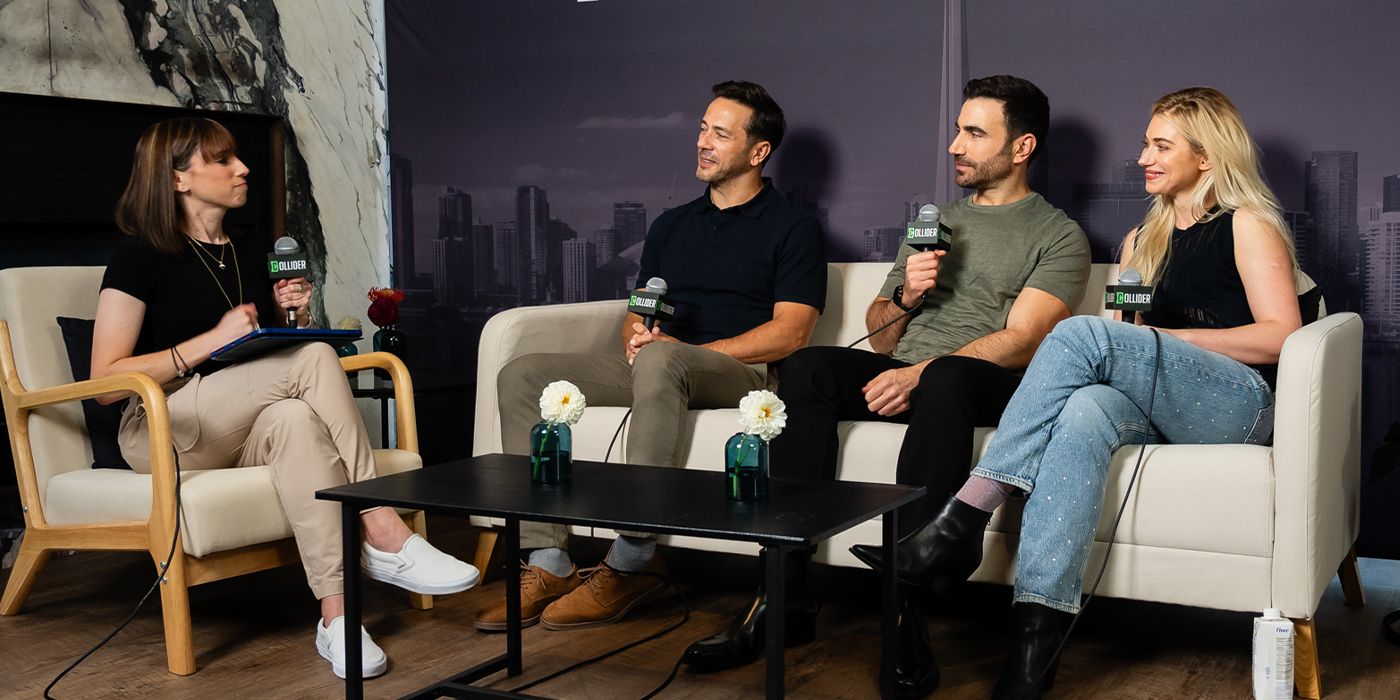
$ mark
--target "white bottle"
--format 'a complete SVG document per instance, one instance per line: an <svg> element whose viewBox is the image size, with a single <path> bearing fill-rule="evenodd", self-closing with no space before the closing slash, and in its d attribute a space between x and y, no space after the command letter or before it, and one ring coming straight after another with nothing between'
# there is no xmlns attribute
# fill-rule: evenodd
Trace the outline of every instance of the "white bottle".
<svg viewBox="0 0 1400 700"><path fill-rule="evenodd" d="M1280 609L1271 608L1265 610L1261 617L1255 618L1253 630L1253 697L1257 700L1289 700L1293 699L1294 677L1294 624L1283 616Z"/></svg>

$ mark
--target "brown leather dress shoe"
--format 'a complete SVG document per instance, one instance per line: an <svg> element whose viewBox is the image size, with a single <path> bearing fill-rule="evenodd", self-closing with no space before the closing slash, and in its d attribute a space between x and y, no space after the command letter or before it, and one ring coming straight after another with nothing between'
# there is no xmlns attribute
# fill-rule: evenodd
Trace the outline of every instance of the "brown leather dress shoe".
<svg viewBox="0 0 1400 700"><path fill-rule="evenodd" d="M540 621L542 611L552 603L581 586L583 582L575 568L566 577L558 577L539 567L522 563L520 600L521 608L522 627L529 627ZM473 624L476 629L484 631L505 631L507 627L507 614L506 601L502 599L499 603L481 611Z"/></svg>
<svg viewBox="0 0 1400 700"><path fill-rule="evenodd" d="M659 556L655 556L641 571L629 572L614 569L605 563L579 572L584 584L547 606L541 616L541 621L547 630L575 629L610 623L621 618L635 607L664 593L668 585L665 564Z"/></svg>

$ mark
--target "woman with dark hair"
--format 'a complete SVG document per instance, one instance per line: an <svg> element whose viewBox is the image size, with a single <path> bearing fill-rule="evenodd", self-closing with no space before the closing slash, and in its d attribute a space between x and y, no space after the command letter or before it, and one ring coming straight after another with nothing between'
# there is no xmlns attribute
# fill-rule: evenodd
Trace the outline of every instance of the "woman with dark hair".
<svg viewBox="0 0 1400 700"><path fill-rule="evenodd" d="M1303 322L1297 291L1297 261L1278 201L1264 183L1257 150L1233 104L1217 90L1196 86L1165 95L1153 105L1139 161L1152 202L1144 222L1126 236L1121 259L1123 269L1135 268L1156 291L1153 306L1136 325L1081 315L1061 322L1039 348L972 477L934 519L899 543L898 571L903 580L940 586L967 579L981 563L984 531L992 511L1017 489L1026 492L1016 572L1011 650L993 695L998 698L1038 698L1054 679L1053 662L1070 619L1079 612L1083 576L1103 503L1110 457L1118 446L1140 442L1265 444L1272 438L1275 376L1283 342ZM857 544L853 552L876 569L884 565L879 549Z"/></svg>
<svg viewBox="0 0 1400 700"><path fill-rule="evenodd" d="M286 517L290 522L310 586L320 602L322 618L317 628L317 649L344 678L345 636L339 506L314 499L316 490L375 477L372 448L336 354L325 343L307 343L235 364L209 362L210 353L261 325L285 323L285 310L294 310L298 326L308 326L311 286L304 277L271 282L260 247L227 235L222 222L228 210L246 204L248 168L237 158L233 136L219 123L203 118L178 118L151 125L138 141L130 180L117 206L117 224L129 237L118 246L104 275L96 313L92 357L93 379L124 372L143 372L164 385L167 394L172 442L183 471L267 464ZM421 594L443 594L466 590L480 579L476 568L443 553L412 532L392 509L371 509L361 514L366 536L362 559L366 574ZM138 472L150 472L147 410L139 401L127 401L117 437L125 460ZM365 677L383 674L388 660L361 628ZM130 393L105 395L102 404L128 400Z"/></svg>

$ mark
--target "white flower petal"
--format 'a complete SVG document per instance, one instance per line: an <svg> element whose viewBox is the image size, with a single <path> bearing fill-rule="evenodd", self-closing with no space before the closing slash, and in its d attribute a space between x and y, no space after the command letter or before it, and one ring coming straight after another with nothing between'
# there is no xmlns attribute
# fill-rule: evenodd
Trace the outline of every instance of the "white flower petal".
<svg viewBox="0 0 1400 700"><path fill-rule="evenodd" d="M567 381L559 380L546 386L539 401L542 419L548 422L574 424L581 418L583 411L586 407L586 399L578 387Z"/></svg>
<svg viewBox="0 0 1400 700"><path fill-rule="evenodd" d="M781 433L786 423L785 405L773 392L766 390L750 391L741 401L739 408L739 421L743 432L756 435L768 442Z"/></svg>

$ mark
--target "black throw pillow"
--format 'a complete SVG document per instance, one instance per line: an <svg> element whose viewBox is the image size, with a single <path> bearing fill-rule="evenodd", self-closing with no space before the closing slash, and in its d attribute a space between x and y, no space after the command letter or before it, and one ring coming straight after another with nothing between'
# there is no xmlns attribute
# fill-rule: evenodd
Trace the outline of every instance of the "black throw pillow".
<svg viewBox="0 0 1400 700"><path fill-rule="evenodd" d="M92 399L82 400L83 413L94 458L92 468L131 469L122 456L118 443L118 430L125 401L102 406ZM74 381L82 381L90 378L91 355L94 324L92 320L57 317L57 322L61 329Z"/></svg>

